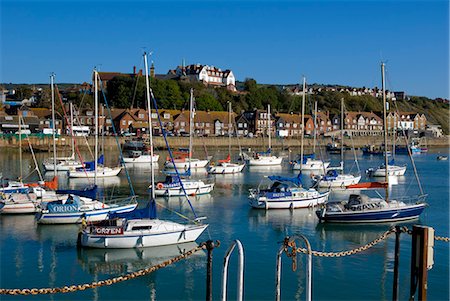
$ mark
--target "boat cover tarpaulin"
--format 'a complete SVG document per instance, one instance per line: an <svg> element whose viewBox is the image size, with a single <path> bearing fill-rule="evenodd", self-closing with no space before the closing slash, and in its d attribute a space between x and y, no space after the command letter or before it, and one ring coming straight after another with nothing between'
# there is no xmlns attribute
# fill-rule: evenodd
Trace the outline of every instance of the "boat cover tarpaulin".
<svg viewBox="0 0 450 301"><path fill-rule="evenodd" d="M303 185L302 184L301 177L301 173L299 173L297 177L286 177L274 175L268 177L270 180L275 181L286 182L290 182L295 184L299 186Z"/></svg>
<svg viewBox="0 0 450 301"><path fill-rule="evenodd" d="M373 189L384 188L388 187L388 186L387 182L361 182L363 183L359 183L346 186L347 189Z"/></svg>
<svg viewBox="0 0 450 301"><path fill-rule="evenodd" d="M97 197L97 185L93 185L95 186L85 188L84 190L57 190L56 193L59 194L70 194L88 198L92 199L96 199Z"/></svg>
<svg viewBox="0 0 450 301"><path fill-rule="evenodd" d="M156 208L156 203L154 200L150 200L146 207L144 208L139 208L141 209L136 208L133 210L128 212L118 213L113 212L109 213L109 219L119 218L134 219L143 219L145 218L150 219L154 219L157 217Z"/></svg>

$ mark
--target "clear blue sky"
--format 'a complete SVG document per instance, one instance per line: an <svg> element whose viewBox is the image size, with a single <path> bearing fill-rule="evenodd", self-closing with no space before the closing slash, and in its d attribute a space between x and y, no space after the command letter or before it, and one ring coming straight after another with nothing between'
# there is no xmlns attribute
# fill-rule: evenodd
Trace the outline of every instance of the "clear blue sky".
<svg viewBox="0 0 450 301"><path fill-rule="evenodd" d="M46 83L50 72L56 72L57 82L81 82L90 80L93 66L98 66L101 71L131 72L134 65L142 67L142 49L152 50L157 73L164 73L180 64L184 58L187 64L196 63L212 65L232 70L239 81L251 76L260 83L298 83L303 73L310 83L340 84L356 86L380 86L380 60L386 61L388 74L387 89L403 90L412 95L449 98L449 6L447 0L413 1L198 1L41 1L1 0L1 69L0 82L25 83Z"/></svg>

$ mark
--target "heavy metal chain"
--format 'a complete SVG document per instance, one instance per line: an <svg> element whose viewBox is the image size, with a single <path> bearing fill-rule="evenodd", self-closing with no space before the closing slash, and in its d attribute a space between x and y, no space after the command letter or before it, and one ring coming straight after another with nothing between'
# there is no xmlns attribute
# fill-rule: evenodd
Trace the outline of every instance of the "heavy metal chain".
<svg viewBox="0 0 450 301"><path fill-rule="evenodd" d="M384 240L393 233L397 231L395 227L393 227L385 232L380 236L374 240L360 247L353 249L345 251L335 252L329 252L311 251L312 256L325 257L340 257L353 255L367 250ZM308 250L305 248L296 248L296 244L295 241L289 241L288 239L284 241L285 248L285 252L288 257L292 257L293 261L293 269L297 268L296 267L296 253L301 253L308 254ZM435 240L447 242L450 242L450 238L448 237L435 236ZM412 234L412 230L411 230L406 227L402 227L398 230L403 233Z"/></svg>
<svg viewBox="0 0 450 301"><path fill-rule="evenodd" d="M111 285L117 283L132 279L149 274L170 265L187 258L191 256L195 253L206 248L206 243L201 243L200 245L186 252L157 265L144 269L121 276L109 279L83 284L60 287L52 288L47 288L19 289L0 289L0 295L37 295L44 294L67 293L71 292L82 291L88 289Z"/></svg>
<svg viewBox="0 0 450 301"><path fill-rule="evenodd" d="M385 232L379 237L363 246L351 250L336 252L329 252L311 251L311 254L315 256L322 257L340 257L352 255L365 251L376 245L387 238L390 235L396 231L395 228L391 228L391 229ZM294 251L301 253L308 254L308 250L304 248L298 248Z"/></svg>

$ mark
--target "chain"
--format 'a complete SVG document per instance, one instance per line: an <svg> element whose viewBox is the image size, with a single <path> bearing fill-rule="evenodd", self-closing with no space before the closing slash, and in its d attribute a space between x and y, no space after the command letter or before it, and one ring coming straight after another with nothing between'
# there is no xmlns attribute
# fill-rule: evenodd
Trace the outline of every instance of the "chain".
<svg viewBox="0 0 450 301"><path fill-rule="evenodd" d="M365 251L376 245L387 238L388 236L396 231L395 228L391 228L391 229L382 234L381 236L365 245L358 248L346 251L336 252L329 252L311 251L311 254L315 256L322 257L340 257L352 255ZM298 248L297 251L305 254L309 254L308 253L307 249L302 248Z"/></svg>
<svg viewBox="0 0 450 301"><path fill-rule="evenodd" d="M397 231L395 227L393 227L385 232L379 237L363 246L353 249L345 251L335 252L329 252L311 251L312 255L320 257L340 257L353 255L367 250L376 245L387 238L393 233ZM296 245L294 241L289 241L289 239L285 239L284 244L285 248L285 252L288 257L292 257L293 261L293 269L297 268L296 267L296 253L301 253L308 254L308 250L304 248L296 248ZM412 234L412 230L411 230L406 227L399 228L400 233L406 233L410 235ZM447 242L450 242L450 238L448 237L435 236L435 240Z"/></svg>
<svg viewBox="0 0 450 301"><path fill-rule="evenodd" d="M109 279L88 283L83 284L60 287L52 288L47 288L19 289L0 289L0 295L36 295L45 294L66 293L80 291L105 286L107 286L135 278L149 274L170 265L187 258L197 252L206 248L206 243L201 243L200 245L186 252L157 265L144 269L121 276Z"/></svg>

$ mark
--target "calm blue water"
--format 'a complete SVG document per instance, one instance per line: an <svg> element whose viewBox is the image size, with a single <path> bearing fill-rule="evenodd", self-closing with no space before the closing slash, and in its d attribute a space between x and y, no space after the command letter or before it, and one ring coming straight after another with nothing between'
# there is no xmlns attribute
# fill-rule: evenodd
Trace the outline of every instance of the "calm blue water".
<svg viewBox="0 0 450 301"><path fill-rule="evenodd" d="M275 262L280 243L286 235L303 234L309 239L314 250L325 251L347 250L366 244L388 229L390 225L319 225L313 210L277 211L259 211L251 209L246 202L248 189L257 186L265 175L275 174L294 175L287 164L277 168L246 168L241 175L216 175L216 187L211 195L201 196L191 198L198 215L208 217L209 229L200 237L199 242L209 239L220 240L222 245L214 251L214 299L219 299L223 255L233 239L242 240L245 252L245 300L274 300L275 282ZM18 288L52 287L84 283L105 279L148 267L177 255L181 249L191 249L195 244L135 250L76 250L76 236L79 226L65 225L36 225L33 216L9 216L1 215L0 220L1 263L0 282L2 288ZM392 296L392 285L394 254L394 236L362 254L341 258L313 258L313 299L318 300L390 300ZM76 293L31 297L1 297L2 300L184 300L200 300L205 298L206 253L198 253L189 259L144 277L111 286ZM448 154L447 148L414 157L430 205L417 223L435 227L436 235L449 236L449 173L448 162L436 160L437 152ZM429 274L428 300L449 300L449 243L435 241L435 264ZM282 300L300 300L305 298L305 257L299 255L297 272L291 271L291 260L284 258L282 280ZM407 300L409 291L410 237L405 234L401 239L400 274L400 300ZM391 187L391 194L396 195L415 194L418 190L414 180L411 165L407 156L397 156L397 162L408 164L407 174ZM149 182L150 169L133 166L128 169L142 206L147 201L146 188ZM1 149L0 169L5 177L15 177L19 174L18 151ZM100 181L107 194L128 193L126 178L123 171L119 177ZM158 200L163 205L192 217L188 204L181 197L168 200ZM232 257L229 284L229 298L235 298L236 278L236 257ZM382 158L358 156L362 171L379 164ZM86 180L76 180L60 177L60 186L75 188L87 184ZM24 156L24 177L33 169L33 163L29 155ZM159 208L159 217L180 220L175 214ZM352 166L352 152L346 155L348 167ZM225 156L225 152L215 151L216 159ZM194 176L205 177L205 171L200 171ZM106 158L111 162L117 158L115 154ZM339 160L339 155L330 157L337 164ZM49 155L38 154L39 161ZM161 152L161 160L167 155ZM157 178L164 178L159 172Z"/></svg>

